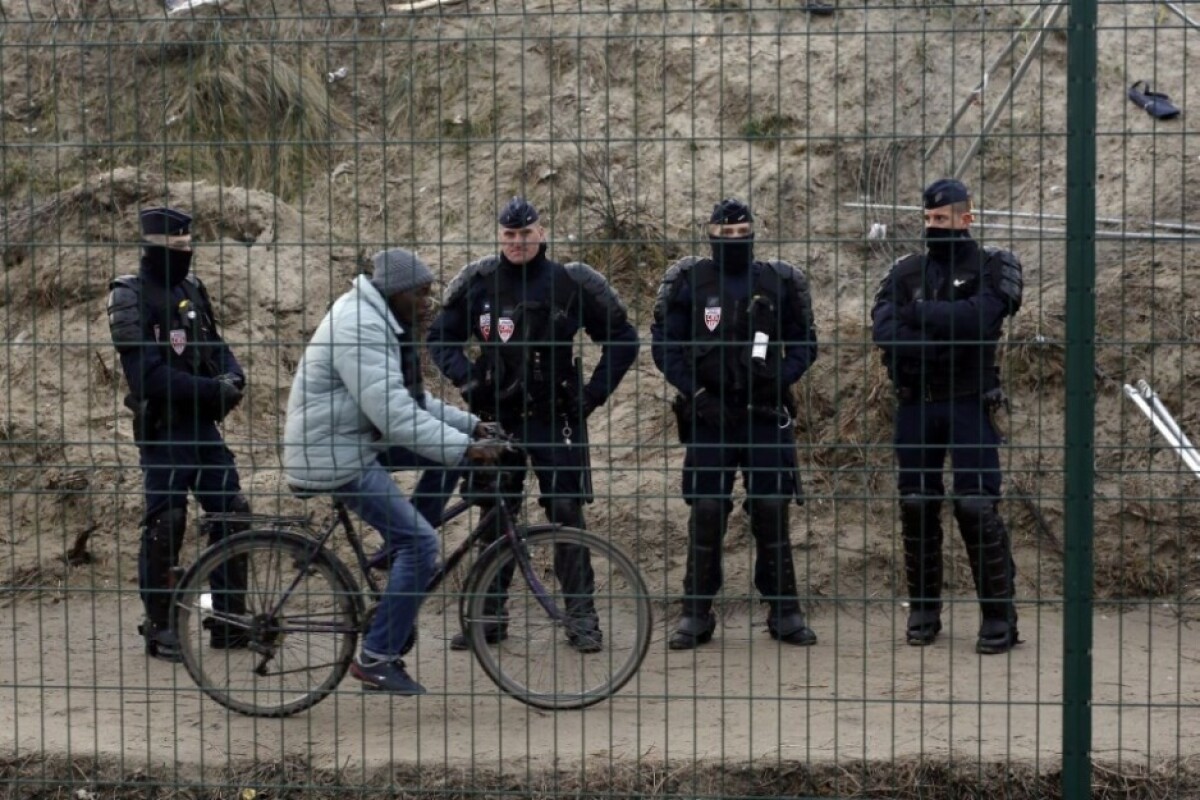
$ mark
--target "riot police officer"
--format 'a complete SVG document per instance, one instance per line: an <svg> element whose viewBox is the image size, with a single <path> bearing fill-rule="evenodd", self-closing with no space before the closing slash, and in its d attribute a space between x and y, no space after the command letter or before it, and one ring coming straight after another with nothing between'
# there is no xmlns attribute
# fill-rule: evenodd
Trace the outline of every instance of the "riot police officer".
<svg viewBox="0 0 1200 800"><path fill-rule="evenodd" d="M466 265L447 287L442 311L432 324L427 339L434 363L462 392L472 411L484 419L496 421L523 443L540 486L540 502L551 522L581 529L584 525L582 503L592 501L587 444L587 418L604 403L637 358L638 336L619 297L601 274L582 262L562 264L548 258L545 231L536 208L524 198L514 197L498 214L500 252ZM555 569L574 622L568 628L568 642L583 653L599 651L603 638L593 604L594 578L587 549L563 544L555 552ZM584 382L580 362L574 356L574 337L581 327L603 351L589 379ZM500 641L508 634L502 624L494 624L484 634L490 642ZM480 352L472 363L463 350L472 339ZM468 647L461 633L450 642L456 650Z"/></svg>
<svg viewBox="0 0 1200 800"><path fill-rule="evenodd" d="M1022 297L1022 268L1017 256L1006 250L980 246L969 234L973 218L970 191L958 180L944 179L933 182L923 193L927 253L906 255L894 263L879 288L872 312L874 341L880 348L897 397L894 437L907 582L911 603L905 637L914 647L933 643L941 629L943 467L948 449L952 460L954 514L967 551L983 613L976 649L981 654L1005 653L1019 642L1014 595L1015 569L1008 532L998 510L1001 487L998 433L989 414L1003 399L996 362L997 345L1005 318L1018 312Z"/></svg>
<svg viewBox="0 0 1200 800"><path fill-rule="evenodd" d="M756 551L755 586L769 606L768 631L773 638L792 645L813 645L817 639L801 614L789 530L789 505L800 496L793 423L795 408L789 389L806 372L818 354L808 281L802 272L787 262L755 259L753 215L746 204L732 197L715 204L707 229L712 251L709 258L687 257L670 266L658 292L651 331L654 363L679 394L674 406L682 442L687 445L683 474L683 495L691 510L682 617L668 644L671 649L692 649L711 640L717 622L711 608L722 581L721 551L737 469L742 470Z"/></svg>
<svg viewBox="0 0 1200 800"><path fill-rule="evenodd" d="M179 642L171 620L171 572L176 567L186 527L188 491L193 492L204 511L234 515L232 520L206 523L210 543L246 525L235 518L251 511L241 489L233 457L216 425L242 400L245 383L243 370L219 333L211 302L202 282L192 273L191 217L180 210L163 207L141 211L142 253L138 274L120 276L111 283L107 306L111 334L129 389L124 404L134 412L134 431L143 473L145 506L139 561L139 586L146 616L140 628L148 655L168 661L181 661ZM234 631L212 627L210 645L219 649L242 647L246 642ZM214 590L245 586L236 564L229 574L214 576ZM214 591L215 604L237 603L226 593ZM238 609L229 606L220 610L238 613Z"/></svg>

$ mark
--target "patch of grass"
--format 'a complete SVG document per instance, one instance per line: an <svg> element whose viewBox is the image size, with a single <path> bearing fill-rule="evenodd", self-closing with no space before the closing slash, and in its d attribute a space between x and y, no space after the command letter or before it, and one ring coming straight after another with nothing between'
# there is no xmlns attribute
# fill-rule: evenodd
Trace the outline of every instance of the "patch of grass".
<svg viewBox="0 0 1200 800"><path fill-rule="evenodd" d="M794 130L797 124L796 118L790 115L782 114L770 114L762 117L752 117L743 124L740 130L741 135L752 142L760 144L769 149L773 149L778 146L780 139L786 134Z"/></svg>
<svg viewBox="0 0 1200 800"><path fill-rule="evenodd" d="M383 95L387 130L394 135L410 136L433 135L444 125L447 106L465 94L470 75L468 54L463 47L431 44L414 45L407 49L399 59L385 59L383 66L384 91ZM491 81L489 76L475 76L476 80Z"/></svg>
<svg viewBox="0 0 1200 800"><path fill-rule="evenodd" d="M223 182L265 189L285 199L297 197L311 178L328 173L330 166L329 144L335 127L348 123L344 114L330 101L324 81L315 64L292 59L264 45L225 40L218 26L180 76L188 90L168 105L164 138L183 146L169 151L168 165L187 174L221 175Z"/></svg>

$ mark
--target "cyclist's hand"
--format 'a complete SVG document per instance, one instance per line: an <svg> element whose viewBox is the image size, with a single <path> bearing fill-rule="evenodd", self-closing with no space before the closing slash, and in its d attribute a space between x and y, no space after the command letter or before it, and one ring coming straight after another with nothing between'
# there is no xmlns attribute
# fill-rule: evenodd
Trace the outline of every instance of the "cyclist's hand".
<svg viewBox="0 0 1200 800"><path fill-rule="evenodd" d="M475 439L493 439L504 438L506 435L501 425L497 422L487 422L481 421L476 426L473 433Z"/></svg>
<svg viewBox="0 0 1200 800"><path fill-rule="evenodd" d="M480 464L494 464L499 461L507 445L504 441L489 440L484 442L477 442L470 445L466 451L466 457L471 463Z"/></svg>

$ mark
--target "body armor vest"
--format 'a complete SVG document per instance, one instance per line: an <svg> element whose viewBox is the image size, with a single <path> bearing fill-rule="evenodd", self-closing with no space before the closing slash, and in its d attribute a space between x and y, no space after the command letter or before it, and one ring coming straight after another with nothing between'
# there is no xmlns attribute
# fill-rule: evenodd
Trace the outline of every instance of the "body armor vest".
<svg viewBox="0 0 1200 800"><path fill-rule="evenodd" d="M981 342L946 342L945 347L952 348L952 361L933 370L916 361L902 361L896 365L896 373L893 377L897 384L908 388L930 390L938 396L958 396L986 392L1000 385L996 366L997 342L1002 330L1002 320L998 320L993 330L985 331ZM927 255L911 255L896 267L895 282L904 288L911 301L925 300L956 301L976 296L984 290L987 270L995 253L979 247L976 256L949 269L938 263L936 268L943 273L937 287L929 287Z"/></svg>
<svg viewBox="0 0 1200 800"><path fill-rule="evenodd" d="M755 331L764 333L769 337L765 357L765 373L778 376L783 356L783 344L778 336L782 326L779 319L783 291L782 280L776 270L761 262L752 263L748 297L731 292L714 261L704 259L691 266L693 347L687 348L697 384L705 389L739 399L749 394L750 368Z"/></svg>
<svg viewBox="0 0 1200 800"><path fill-rule="evenodd" d="M216 377L218 368L216 359L217 335L209 298L198 282L189 275L175 287L162 287L137 275L124 275L115 279L112 285L127 288L138 294L142 312L148 322L152 340L144 345L158 348L165 362L173 369L179 369L200 377ZM181 289L184 297L176 302L174 295L176 287Z"/></svg>
<svg viewBox="0 0 1200 800"><path fill-rule="evenodd" d="M502 397L521 387L534 400L552 402L556 387L575 376L572 360L573 337L566 335L565 324L578 286L561 265L547 261L543 268L554 270L550 281L553 291L545 298L534 299L529 297L524 275L503 268L486 277L487 291L474 326L482 351L478 362Z"/></svg>

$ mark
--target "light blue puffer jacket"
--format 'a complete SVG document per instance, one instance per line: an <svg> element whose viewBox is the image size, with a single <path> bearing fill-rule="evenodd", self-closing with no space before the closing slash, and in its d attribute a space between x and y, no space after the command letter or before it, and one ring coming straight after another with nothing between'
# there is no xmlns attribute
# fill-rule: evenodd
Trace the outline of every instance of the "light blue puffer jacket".
<svg viewBox="0 0 1200 800"><path fill-rule="evenodd" d="M403 330L388 308L385 300L366 275L355 278L351 290L339 298L316 330L296 371L287 405L283 465L288 484L301 491L329 492L351 481L385 449L400 445L422 456L450 466L460 463L479 418L426 394L426 405L423 410L405 388L401 367L401 351L396 335Z"/></svg>

